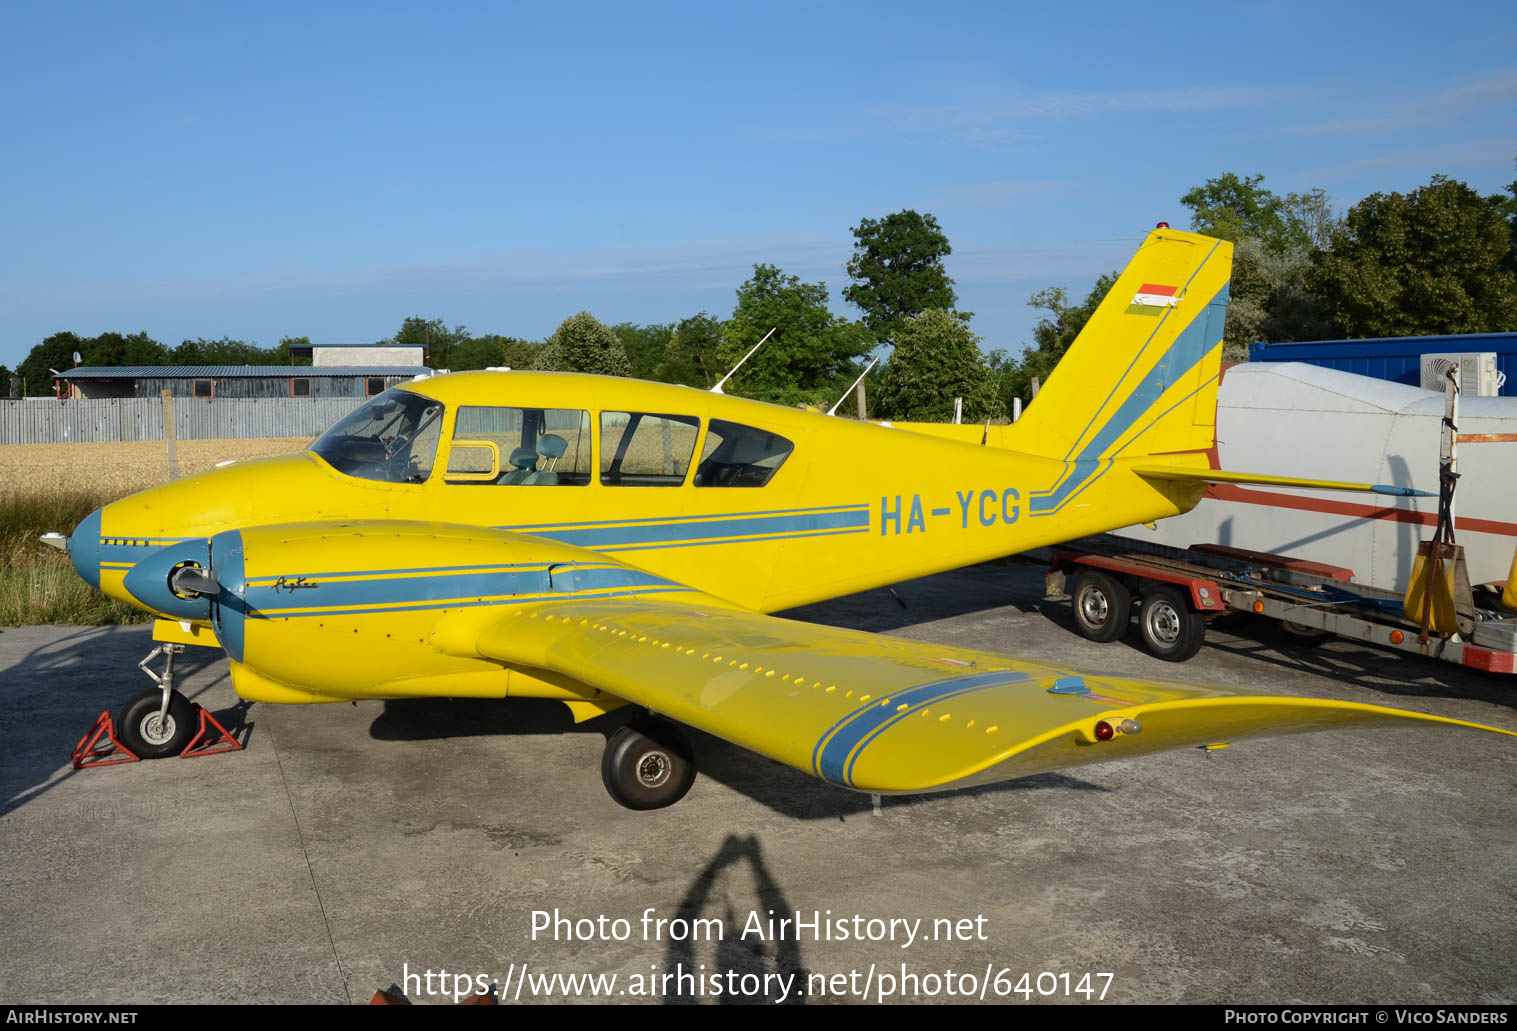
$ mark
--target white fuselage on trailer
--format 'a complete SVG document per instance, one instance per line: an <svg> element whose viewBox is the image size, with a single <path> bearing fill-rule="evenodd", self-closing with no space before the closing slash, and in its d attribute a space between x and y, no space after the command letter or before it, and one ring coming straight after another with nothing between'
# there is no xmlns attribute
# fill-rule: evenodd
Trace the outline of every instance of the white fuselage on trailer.
<svg viewBox="0 0 1517 1031"><path fill-rule="evenodd" d="M1226 370L1218 395L1216 468L1333 480L1384 483L1438 492L1440 429L1446 401L1441 393L1299 363L1242 364ZM1216 485L1191 513L1159 522L1157 532L1138 526L1119 531L1121 535L1183 548L1206 542L1311 560L1353 569L1359 582L1404 593L1419 541L1430 537L1437 513L1436 498L1364 496L1289 488ZM1517 544L1517 398L1460 397L1456 542L1464 546L1471 583L1506 580ZM1472 436L1513 438L1506 440L1471 440Z"/></svg>

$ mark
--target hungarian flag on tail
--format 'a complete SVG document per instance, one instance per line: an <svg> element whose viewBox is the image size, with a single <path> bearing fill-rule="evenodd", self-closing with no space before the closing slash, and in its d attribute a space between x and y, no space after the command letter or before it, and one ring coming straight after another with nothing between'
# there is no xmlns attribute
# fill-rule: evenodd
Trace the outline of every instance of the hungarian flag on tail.
<svg viewBox="0 0 1517 1031"><path fill-rule="evenodd" d="M1141 286L1126 310L1127 313L1154 316L1158 316L1178 303L1178 287L1146 283Z"/></svg>

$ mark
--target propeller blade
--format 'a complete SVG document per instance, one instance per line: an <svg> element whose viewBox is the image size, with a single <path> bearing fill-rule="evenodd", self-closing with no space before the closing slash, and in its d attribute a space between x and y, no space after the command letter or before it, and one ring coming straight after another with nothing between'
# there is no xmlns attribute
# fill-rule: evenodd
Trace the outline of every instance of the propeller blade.
<svg viewBox="0 0 1517 1031"><path fill-rule="evenodd" d="M173 589L182 594L196 593L205 596L217 596L221 589L220 584L202 569L187 565L174 573L172 579Z"/></svg>

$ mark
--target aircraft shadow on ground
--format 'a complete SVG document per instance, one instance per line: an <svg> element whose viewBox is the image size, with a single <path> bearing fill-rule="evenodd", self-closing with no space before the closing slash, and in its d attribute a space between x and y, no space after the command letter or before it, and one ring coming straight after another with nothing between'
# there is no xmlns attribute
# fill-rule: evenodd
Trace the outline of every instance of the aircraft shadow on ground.
<svg viewBox="0 0 1517 1031"><path fill-rule="evenodd" d="M409 741L472 737L501 737L587 733L607 738L640 711L631 706L576 725L561 703L539 699L487 700L414 699L385 702L383 711L370 726L371 738L386 741ZM696 757L698 775L710 778L787 817L811 820L838 819L872 813L870 796L840 788L711 735L687 728ZM953 794L972 797L1014 791L1041 790L1105 791L1109 789L1063 774L1047 773L980 787L959 789ZM891 796L883 802L887 811L932 802L939 794Z"/></svg>
<svg viewBox="0 0 1517 1031"><path fill-rule="evenodd" d="M72 770L69 756L103 710L116 714L127 700L152 684L135 666L152 647L150 629L145 626L81 628L29 651L3 673L13 712L0 728L0 816L10 813L69 779L89 771ZM225 659L220 650L189 648L176 661L176 678L181 689L188 678ZM255 725L247 719L250 703L242 702L226 709L211 711L233 737L246 746ZM216 678L185 693L192 702L221 680ZM102 662L102 653L109 655L110 675L90 675Z"/></svg>

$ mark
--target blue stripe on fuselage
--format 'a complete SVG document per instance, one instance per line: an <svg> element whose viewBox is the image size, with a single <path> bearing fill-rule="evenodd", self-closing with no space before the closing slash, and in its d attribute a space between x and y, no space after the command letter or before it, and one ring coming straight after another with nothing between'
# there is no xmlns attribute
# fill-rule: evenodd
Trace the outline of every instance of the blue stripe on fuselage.
<svg viewBox="0 0 1517 1031"><path fill-rule="evenodd" d="M605 549L752 537L774 538L825 531L869 528L869 506L857 506L844 509L756 514L732 517L710 516L675 522L652 523L639 521L601 525L568 524L501 527L507 530L532 534L575 546L596 549Z"/></svg>

